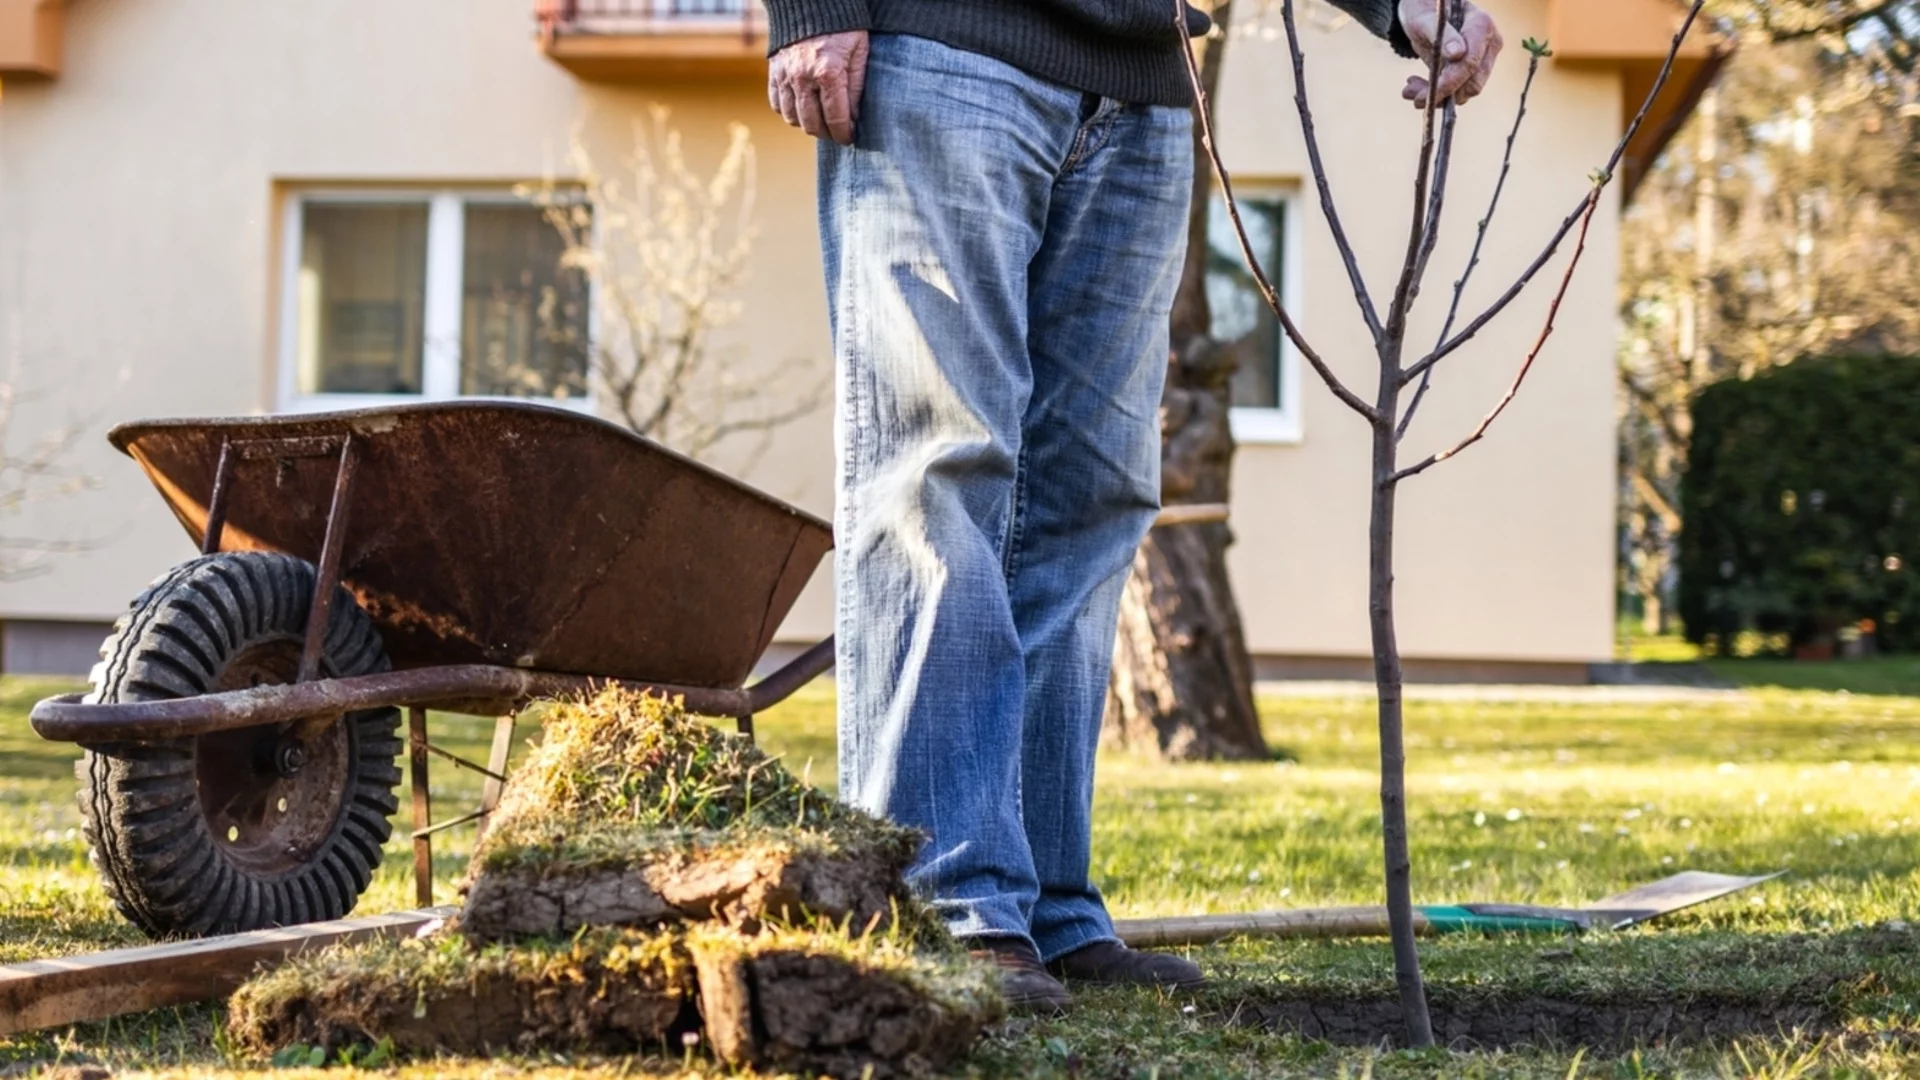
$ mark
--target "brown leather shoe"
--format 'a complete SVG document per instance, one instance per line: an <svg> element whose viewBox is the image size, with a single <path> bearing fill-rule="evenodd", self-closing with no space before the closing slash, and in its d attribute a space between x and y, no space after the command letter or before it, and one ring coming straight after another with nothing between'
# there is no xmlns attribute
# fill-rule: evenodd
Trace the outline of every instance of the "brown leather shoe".
<svg viewBox="0 0 1920 1080"><path fill-rule="evenodd" d="M1010 1009L1016 1012L1058 1016L1068 1011L1072 1001L1069 991L1048 972L1032 946L1018 938L978 938L969 954L1000 968L1002 993Z"/></svg>
<svg viewBox="0 0 1920 1080"><path fill-rule="evenodd" d="M1186 959L1168 954L1134 950L1118 942L1104 941L1090 944L1056 959L1046 967L1061 980L1110 985L1143 985L1179 990L1193 990L1205 985L1206 977L1199 967Z"/></svg>

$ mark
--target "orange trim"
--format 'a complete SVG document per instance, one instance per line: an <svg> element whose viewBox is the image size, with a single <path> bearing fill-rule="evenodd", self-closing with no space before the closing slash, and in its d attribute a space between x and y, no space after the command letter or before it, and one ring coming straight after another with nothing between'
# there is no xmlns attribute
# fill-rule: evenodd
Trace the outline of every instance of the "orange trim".
<svg viewBox="0 0 1920 1080"><path fill-rule="evenodd" d="M1578 67L1605 67L1621 71L1622 125L1630 123L1650 94L1690 5L1678 0L1553 0L1549 20L1549 38L1557 63ZM1677 55L1670 80L1654 103L1641 130L1628 147L1621 175L1623 199L1630 200L1654 163L1686 121L1731 54L1731 46L1712 33L1703 20L1697 22Z"/></svg>
<svg viewBox="0 0 1920 1080"><path fill-rule="evenodd" d="M49 78L57 77L60 72L64 31L64 0L0 0L0 76L31 76Z"/></svg>
<svg viewBox="0 0 1920 1080"><path fill-rule="evenodd" d="M541 42L547 56L580 78L598 81L678 81L682 80L764 78L767 70L766 39L758 34L750 37L734 29L687 33L630 33L599 35L558 35Z"/></svg>
<svg viewBox="0 0 1920 1080"><path fill-rule="evenodd" d="M1614 62L1665 58L1689 6L1672 0L1554 0L1549 20L1549 39L1557 57L1564 62ZM1684 58L1704 57L1714 52L1714 41L1702 19L1679 54Z"/></svg>

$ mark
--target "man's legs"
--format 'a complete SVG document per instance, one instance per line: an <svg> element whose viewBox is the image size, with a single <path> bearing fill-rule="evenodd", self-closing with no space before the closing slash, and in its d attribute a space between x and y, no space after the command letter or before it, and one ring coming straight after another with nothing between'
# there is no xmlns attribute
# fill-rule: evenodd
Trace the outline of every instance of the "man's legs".
<svg viewBox="0 0 1920 1080"><path fill-rule="evenodd" d="M1035 380L1028 354L1029 269L1047 226L1055 176L1078 131L1080 95L1037 81L1004 64L914 37L874 37L856 147L821 143L820 206L838 371L836 442L840 461L837 517L841 788L848 802L927 831L931 839L910 875L960 936L1026 937L1040 889L1021 816L1021 726L1028 696L1028 662L1009 599L1010 539L1022 533L1016 503L1025 419Z"/></svg>
<svg viewBox="0 0 1920 1080"><path fill-rule="evenodd" d="M1159 405L1168 359L1169 312L1182 268L1192 173L1190 118L1187 110L1133 106L1091 99L1081 144L1055 186L1043 243L1030 269L1029 342L1034 386L1023 423L1024 448L1019 471L1019 524L1011 555L1013 620L1025 653L1027 685L1023 756L1024 823L1041 891L1030 922L1037 946L1047 961L1113 936L1111 923L1089 876L1094 757L1103 716L1119 600L1133 558L1159 507L1160 449Z"/></svg>

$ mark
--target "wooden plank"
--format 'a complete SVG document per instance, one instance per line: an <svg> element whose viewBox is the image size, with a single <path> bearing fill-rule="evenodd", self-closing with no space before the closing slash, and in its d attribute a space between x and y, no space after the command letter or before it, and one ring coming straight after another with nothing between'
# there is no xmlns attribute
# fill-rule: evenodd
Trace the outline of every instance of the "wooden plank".
<svg viewBox="0 0 1920 1080"><path fill-rule="evenodd" d="M1115 920L1116 935L1128 946L1139 948L1203 945L1238 936L1277 938L1329 938L1384 937L1388 935L1387 913L1383 907L1347 907L1127 920ZM1416 929L1423 933L1429 930L1425 918L1416 913Z"/></svg>
<svg viewBox="0 0 1920 1080"><path fill-rule="evenodd" d="M518 718L512 713L497 718L489 758L488 771L494 775L487 778L484 784L480 809L481 815L474 840L476 851L506 786L504 782L494 777L506 777Z"/></svg>
<svg viewBox="0 0 1920 1080"><path fill-rule="evenodd" d="M140 947L0 966L0 1036L42 1028L106 1019L115 1016L227 996L262 966L304 951L331 945L413 935L431 922L453 916L458 908L441 907Z"/></svg>
<svg viewBox="0 0 1920 1080"><path fill-rule="evenodd" d="M1226 504L1176 504L1162 509L1154 523L1155 528L1175 527L1186 525L1224 523L1231 519L1231 508Z"/></svg>

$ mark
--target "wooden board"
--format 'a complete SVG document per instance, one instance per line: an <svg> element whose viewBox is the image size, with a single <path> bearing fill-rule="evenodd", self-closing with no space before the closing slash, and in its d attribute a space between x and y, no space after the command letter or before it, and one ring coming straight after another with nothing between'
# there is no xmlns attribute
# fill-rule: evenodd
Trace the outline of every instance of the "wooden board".
<svg viewBox="0 0 1920 1080"><path fill-rule="evenodd" d="M1389 935L1387 913L1383 907L1344 907L1114 921L1115 932L1126 945L1137 948L1171 947L1207 944L1238 936L1277 938L1351 938ZM1415 913L1416 929L1423 934L1428 931L1427 919Z"/></svg>
<svg viewBox="0 0 1920 1080"><path fill-rule="evenodd" d="M302 951L330 945L412 935L431 922L454 915L456 907L441 907L125 949L0 967L0 1036L41 1028L100 1020L120 1015L223 997L231 993L263 964L275 962Z"/></svg>

